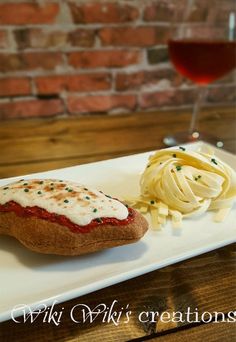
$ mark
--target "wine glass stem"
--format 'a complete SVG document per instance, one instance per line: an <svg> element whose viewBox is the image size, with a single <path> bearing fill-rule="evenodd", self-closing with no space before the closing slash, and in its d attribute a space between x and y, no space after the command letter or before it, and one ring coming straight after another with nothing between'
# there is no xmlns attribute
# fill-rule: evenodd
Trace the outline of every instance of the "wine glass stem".
<svg viewBox="0 0 236 342"><path fill-rule="evenodd" d="M206 97L208 90L209 89L205 86L199 86L198 89L198 94L197 99L194 105L193 110L192 116L189 129L189 134L192 135L192 133L197 131L197 127L199 112L202 105Z"/></svg>

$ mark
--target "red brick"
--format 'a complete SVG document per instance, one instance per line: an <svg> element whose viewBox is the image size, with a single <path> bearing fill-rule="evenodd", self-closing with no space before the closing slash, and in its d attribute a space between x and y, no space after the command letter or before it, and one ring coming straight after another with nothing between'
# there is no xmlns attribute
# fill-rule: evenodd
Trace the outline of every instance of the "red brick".
<svg viewBox="0 0 236 342"><path fill-rule="evenodd" d="M123 4L107 2L100 3L98 2L93 2L95 3L81 4L70 3L70 8L73 19L75 23L117 23L128 22L133 21L137 19L139 15L138 9L133 6Z"/></svg>
<svg viewBox="0 0 236 342"><path fill-rule="evenodd" d="M0 79L0 96L4 97L5 96L14 96L25 95L29 95L31 92L30 80L27 78L3 78L5 79Z"/></svg>
<svg viewBox="0 0 236 342"><path fill-rule="evenodd" d="M175 10L175 1L171 0L158 0L160 1L155 1L150 4L151 3L148 4L144 10L144 14L143 17L145 21L167 21L169 22L173 18Z"/></svg>
<svg viewBox="0 0 236 342"><path fill-rule="evenodd" d="M209 88L206 101L210 103L232 103L235 107L236 97L235 84L227 86L225 84L223 88L222 85L216 87L216 86Z"/></svg>
<svg viewBox="0 0 236 342"><path fill-rule="evenodd" d="M78 29L74 31L73 31L68 34L68 39L72 46L87 47L91 47L94 45L95 41L95 32L94 30L86 29Z"/></svg>
<svg viewBox="0 0 236 342"><path fill-rule="evenodd" d="M116 79L116 89L121 91L125 90L134 89L139 89L144 86L146 87L156 85L161 81L165 80L169 81L171 86L180 86L185 80L184 78L173 70L174 69L169 69L164 69L148 71L141 71L133 73L121 73L117 74Z"/></svg>
<svg viewBox="0 0 236 342"><path fill-rule="evenodd" d="M169 30L164 27L125 27L111 28L107 27L100 30L99 34L100 40L101 38L102 45L125 46L139 46L143 47L166 43L168 38Z"/></svg>
<svg viewBox="0 0 236 342"><path fill-rule="evenodd" d="M77 52L73 52L69 54L69 58L68 60L71 65L75 67L85 68L108 67L121 67L138 63L142 54L138 51L109 51L105 50L103 51L95 51Z"/></svg>
<svg viewBox="0 0 236 342"><path fill-rule="evenodd" d="M105 90L110 88L111 84L110 75L107 73L94 73L92 74L70 75L51 76L39 77L35 80L37 88L38 94L55 94L59 93L64 90L71 91L90 91Z"/></svg>
<svg viewBox="0 0 236 342"><path fill-rule="evenodd" d="M3 30L0 30L0 48L4 48L8 47L8 43L9 43L8 41L7 32Z"/></svg>
<svg viewBox="0 0 236 342"><path fill-rule="evenodd" d="M58 31L51 31L47 32L41 29L35 29L37 28L29 29L25 28L27 29L19 29L14 31L15 40L16 40L19 49L32 48L37 48L60 47L64 47L66 44L68 39L67 34L66 32Z"/></svg>
<svg viewBox="0 0 236 342"><path fill-rule="evenodd" d="M64 107L61 100L57 99L43 100L32 100L28 100L15 102L5 103L0 103L0 119L22 118L52 116L64 113Z"/></svg>
<svg viewBox="0 0 236 342"><path fill-rule="evenodd" d="M160 48L156 48L148 49L147 54L148 61L150 65L161 63L168 62L169 60L168 48L166 47L158 47Z"/></svg>
<svg viewBox="0 0 236 342"><path fill-rule="evenodd" d="M141 108L146 109L163 107L164 106L170 106L187 105L192 104L195 102L196 96L196 91L192 89L184 90L175 89L171 90L168 90L151 93L143 93L141 94L140 103Z"/></svg>
<svg viewBox="0 0 236 342"><path fill-rule="evenodd" d="M44 3L43 5L39 5L35 3L14 3L4 4L0 4L0 25L8 25L42 24L47 24L55 22L56 17L59 11L59 5L55 3L47 3L49 4Z"/></svg>
<svg viewBox="0 0 236 342"><path fill-rule="evenodd" d="M26 70L41 69L49 70L53 69L57 66L62 65L63 61L62 62L62 57L61 53L47 52L44 53L39 52L35 53L30 53L8 54L4 53L0 54L0 72L6 72Z"/></svg>
<svg viewBox="0 0 236 342"><path fill-rule="evenodd" d="M133 95L108 95L104 96L88 96L78 97L72 96L68 98L68 108L69 112L74 114L77 113L107 112L116 109L123 110L134 110L136 106L136 97Z"/></svg>

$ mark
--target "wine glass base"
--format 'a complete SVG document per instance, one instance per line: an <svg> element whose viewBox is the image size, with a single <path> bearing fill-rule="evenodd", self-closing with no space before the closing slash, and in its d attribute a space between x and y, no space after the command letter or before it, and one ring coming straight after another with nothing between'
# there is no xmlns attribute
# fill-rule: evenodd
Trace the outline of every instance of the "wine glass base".
<svg viewBox="0 0 236 342"><path fill-rule="evenodd" d="M186 143L191 143L199 141L202 141L207 142L219 148L223 148L224 144L219 138L212 136L206 133L198 132L193 132L191 135L190 133L185 131L186 132L179 132L172 135L167 135L169 136L164 137L163 141L166 146L173 146L180 145Z"/></svg>

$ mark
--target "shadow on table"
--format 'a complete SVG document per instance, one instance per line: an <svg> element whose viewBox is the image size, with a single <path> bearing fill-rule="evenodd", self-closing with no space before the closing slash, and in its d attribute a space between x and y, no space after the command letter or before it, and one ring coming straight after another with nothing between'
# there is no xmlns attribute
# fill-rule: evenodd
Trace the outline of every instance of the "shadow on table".
<svg viewBox="0 0 236 342"><path fill-rule="evenodd" d="M111 266L114 264L135 260L142 257L148 247L143 241L135 242L137 243L112 248L80 256L62 256L41 254L28 250L15 239L8 236L0 236L0 254L4 253L0 259L0 269L8 268L6 269L16 268L16 263L18 262L29 268L46 271L77 271L79 270L93 268L97 266L110 264Z"/></svg>

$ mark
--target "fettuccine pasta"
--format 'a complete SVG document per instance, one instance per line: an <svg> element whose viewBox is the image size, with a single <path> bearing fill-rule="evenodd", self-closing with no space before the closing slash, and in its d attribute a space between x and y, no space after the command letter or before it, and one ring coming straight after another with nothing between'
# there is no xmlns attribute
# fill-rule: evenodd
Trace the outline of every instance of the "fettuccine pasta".
<svg viewBox="0 0 236 342"><path fill-rule="evenodd" d="M209 210L215 210L214 220L218 222L223 221L236 199L236 172L228 165L215 156L211 150L204 152L197 152L189 151L183 147L178 148L159 150L149 158L149 162L141 177L140 184L140 188L141 192L139 198L128 199L128 203L138 209L143 213L150 213L152 220L152 226L157 229L166 224L167 216L171 217L173 227L180 227L183 218L201 214Z"/></svg>

